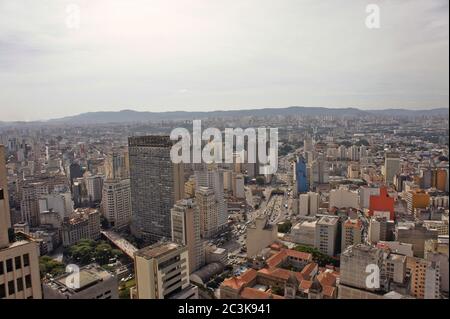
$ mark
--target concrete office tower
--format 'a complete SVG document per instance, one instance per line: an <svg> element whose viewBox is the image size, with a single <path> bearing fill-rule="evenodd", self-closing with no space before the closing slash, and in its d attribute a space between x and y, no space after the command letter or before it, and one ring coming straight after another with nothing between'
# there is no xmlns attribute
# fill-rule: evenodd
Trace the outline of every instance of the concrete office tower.
<svg viewBox="0 0 450 319"><path fill-rule="evenodd" d="M171 238L170 211L176 201L184 198L184 175L183 164L173 164L170 157L170 151L173 144L169 136L144 136L142 137L129 137L129 144L130 172L132 207L132 231L135 236L142 239L146 242L155 242L163 238Z"/></svg>
<svg viewBox="0 0 450 319"><path fill-rule="evenodd" d="M393 183L394 176L399 173L401 168L400 163L400 157L398 153L394 152L386 152L385 156L384 175L386 184L390 184Z"/></svg>
<svg viewBox="0 0 450 319"><path fill-rule="evenodd" d="M67 284L71 282L71 277L74 274L65 274L50 280L43 281L43 291L44 299L119 299L118 290L118 279L114 276L94 263L80 268L78 273L80 280L78 288Z"/></svg>
<svg viewBox="0 0 450 319"><path fill-rule="evenodd" d="M200 222L201 236L204 238L211 238L217 234L218 230L218 205L214 191L210 188L204 187L200 187L196 192L196 201L200 214Z"/></svg>
<svg viewBox="0 0 450 319"><path fill-rule="evenodd" d="M43 183L37 182L39 183L33 183L27 184L22 187L21 210L22 221L27 222L30 227L35 227L39 226L40 222L39 211L39 198L43 197L48 195L48 186Z"/></svg>
<svg viewBox="0 0 450 319"><path fill-rule="evenodd" d="M135 262L136 294L138 299L198 299L198 289L190 283L189 275L190 271L189 266L189 261L188 248L175 243L170 242L164 243L160 242L140 250L135 253Z"/></svg>
<svg viewBox="0 0 450 319"><path fill-rule="evenodd" d="M341 237L341 249L342 253L347 247L358 244L362 243L363 239L363 225L360 219L349 219L342 224Z"/></svg>
<svg viewBox="0 0 450 319"><path fill-rule="evenodd" d="M90 176L86 177L86 184L89 200L92 203L96 202L100 202L102 198L103 182L103 176L95 175L97 176Z"/></svg>
<svg viewBox="0 0 450 319"><path fill-rule="evenodd" d="M360 299L373 298L370 294L382 288L375 282L367 282L368 274L366 270L369 265L377 266L381 270L383 266L383 251L379 249L367 245L360 244L348 247L341 255L340 260L340 276L339 299Z"/></svg>
<svg viewBox="0 0 450 319"><path fill-rule="evenodd" d="M74 206L70 192L64 192L60 193L54 193L42 196L39 199L39 215L42 215L44 212L51 211L57 212L61 217L62 220L65 217L69 217L74 210Z"/></svg>
<svg viewBox="0 0 450 319"><path fill-rule="evenodd" d="M119 230L124 228L130 225L131 219L131 185L129 179L115 180L111 180L107 179L103 184L102 207L102 214L106 219L112 228Z"/></svg>
<svg viewBox="0 0 450 319"><path fill-rule="evenodd" d="M314 247L315 243L315 237L317 220L309 221L305 220L300 222L292 227L291 232L292 241L298 244L307 246Z"/></svg>
<svg viewBox="0 0 450 319"><path fill-rule="evenodd" d="M315 247L323 253L329 256L335 256L337 249L337 244L339 233L339 218L335 216L322 216L318 221L316 225Z"/></svg>
<svg viewBox="0 0 450 319"><path fill-rule="evenodd" d="M329 171L328 162L321 156L320 156L310 164L311 173L308 175L310 179L310 185L314 185L327 184L329 181Z"/></svg>
<svg viewBox="0 0 450 319"><path fill-rule="evenodd" d="M205 263L205 254L203 242L201 238L200 216L200 212L195 202L191 199L184 199L177 202L171 212L172 236L172 241L188 247L189 257L189 265L190 273L194 272L202 267Z"/></svg>
<svg viewBox="0 0 450 319"><path fill-rule="evenodd" d="M320 204L320 200L319 193L313 192L308 192L309 198L309 215L311 216L315 216L318 212Z"/></svg>
<svg viewBox="0 0 450 319"><path fill-rule="evenodd" d="M352 145L349 150L349 153L351 161L358 162L360 160L360 156L359 147L355 145Z"/></svg>
<svg viewBox="0 0 450 319"><path fill-rule="evenodd" d="M6 151L4 146L0 144L0 187L3 191L3 195L5 199L3 202L5 214L3 215L4 221L3 221L7 228L10 228L11 226L10 208L9 203L8 182L7 178L6 159ZM0 223L2 223L2 220L0 220Z"/></svg>
<svg viewBox="0 0 450 319"><path fill-rule="evenodd" d="M299 209L298 211L300 216L305 216L309 215L309 195L307 194L300 194L299 197Z"/></svg>
<svg viewBox="0 0 450 319"><path fill-rule="evenodd" d="M83 239L98 240L100 237L100 232L101 228L100 221L100 212L96 209L87 208L85 209L79 209L75 210L70 218L65 218L62 225L62 236L63 246L66 247L73 245L77 243Z"/></svg>
<svg viewBox="0 0 450 319"><path fill-rule="evenodd" d="M440 299L440 262L431 261L420 258L408 257L407 266L410 269L411 279L410 291L411 295L419 299Z"/></svg>
<svg viewBox="0 0 450 319"><path fill-rule="evenodd" d="M232 193L233 181L233 171L231 170L223 170L224 184L224 191L230 192L231 191Z"/></svg>
<svg viewBox="0 0 450 319"><path fill-rule="evenodd" d="M428 189L432 187L433 185L433 171L430 166L426 168L422 168L421 167L419 176L420 178L420 187L423 189Z"/></svg>
<svg viewBox="0 0 450 319"><path fill-rule="evenodd" d="M223 229L226 225L228 221L228 212L226 204L224 197L224 177L223 170L219 170L215 164L205 165L207 164L203 165L203 169L195 171L195 176L197 191L202 187L206 187L212 189L214 193L216 199L217 205L217 224L218 230Z"/></svg>
<svg viewBox="0 0 450 319"><path fill-rule="evenodd" d="M334 207L341 208L359 208L359 196L358 192L349 190L349 189L341 186L341 188L332 190L330 192L329 206L330 208Z"/></svg>
<svg viewBox="0 0 450 319"><path fill-rule="evenodd" d="M364 158L368 156L368 151L366 146L365 145L361 145L359 149L360 160L361 162Z"/></svg>
<svg viewBox="0 0 450 319"><path fill-rule="evenodd" d="M116 150L108 154L105 163L105 173L106 179L111 179L109 180L116 179L120 180L129 178L129 158L127 150Z"/></svg>
<svg viewBox="0 0 450 319"><path fill-rule="evenodd" d="M360 208L363 209L369 209L370 205L370 197L373 196L379 196L380 194L380 188L377 187L363 186L359 188L359 197Z"/></svg>
<svg viewBox="0 0 450 319"><path fill-rule="evenodd" d="M369 224L368 239L370 243L375 244L381 241L392 241L394 238L395 222L384 217L372 217Z"/></svg>
<svg viewBox="0 0 450 319"><path fill-rule="evenodd" d="M249 258L253 257L257 255L265 248L269 246L277 240L277 236L278 232L276 225L268 224L268 216L258 216L255 220L254 224L250 224L247 228L247 255Z"/></svg>
<svg viewBox="0 0 450 319"><path fill-rule="evenodd" d="M449 239L448 235L446 236L439 236L438 240L430 240L426 241L425 246L425 254L424 258L429 261L433 261L440 264L440 286L441 291L448 293L449 291Z"/></svg>
<svg viewBox="0 0 450 319"><path fill-rule="evenodd" d="M358 164L352 163L354 164L349 164L347 170L347 178L352 179L358 179L360 176L360 168L359 164Z"/></svg>
<svg viewBox="0 0 450 319"><path fill-rule="evenodd" d="M298 204L299 202L298 212L300 216L314 216L318 213L319 203L319 194L314 192L307 192L309 193L299 195L299 199Z"/></svg>
<svg viewBox="0 0 450 319"><path fill-rule="evenodd" d="M343 145L342 145L338 147L338 159L343 160L348 158L347 154L347 150L345 146Z"/></svg>
<svg viewBox="0 0 450 319"><path fill-rule="evenodd" d="M245 199L245 190L244 186L245 184L244 179L244 175L243 174L239 174L233 173L232 176L232 190L233 196L239 199Z"/></svg>
<svg viewBox="0 0 450 319"><path fill-rule="evenodd" d="M5 191L0 187L0 299L41 299L42 297L39 267L39 244L24 234L20 234L16 235L16 241L12 242L9 241L8 232L9 225L6 216L10 212L5 210Z"/></svg>
<svg viewBox="0 0 450 319"><path fill-rule="evenodd" d="M403 223L398 225L396 231L396 237L397 241L404 243L408 243L413 245L413 252L415 257L424 258L425 241L432 239L437 241L438 237L438 230L429 229L420 222L415 223Z"/></svg>
<svg viewBox="0 0 450 319"><path fill-rule="evenodd" d="M83 177L83 174L81 165L77 163L71 163L68 168L70 181L71 185L73 183L74 179Z"/></svg>
<svg viewBox="0 0 450 319"><path fill-rule="evenodd" d="M411 190L413 191L409 191L406 193L407 211L411 214L413 214L415 209L420 208L427 208L430 204L430 196L429 194L422 190Z"/></svg>
<svg viewBox="0 0 450 319"><path fill-rule="evenodd" d="M313 140L310 136L306 136L304 140L304 152L309 152L313 151Z"/></svg>
<svg viewBox="0 0 450 319"><path fill-rule="evenodd" d="M242 155L238 153L233 153L233 172L236 173L242 173L243 170L242 169L244 163L244 159Z"/></svg>

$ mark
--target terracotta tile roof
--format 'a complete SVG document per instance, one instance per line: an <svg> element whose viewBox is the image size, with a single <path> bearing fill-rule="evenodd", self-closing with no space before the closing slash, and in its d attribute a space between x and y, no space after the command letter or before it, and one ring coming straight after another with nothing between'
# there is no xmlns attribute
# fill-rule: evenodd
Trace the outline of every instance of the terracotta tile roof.
<svg viewBox="0 0 450 319"><path fill-rule="evenodd" d="M266 262L270 269L276 267L282 263L283 261L287 256L284 249L269 258Z"/></svg>
<svg viewBox="0 0 450 319"><path fill-rule="evenodd" d="M263 291L256 289L248 287L247 287L242 290L242 291L240 295L243 299L284 299L284 297L278 295L272 294L271 290L267 291Z"/></svg>
<svg viewBox="0 0 450 319"><path fill-rule="evenodd" d="M301 273L297 272L295 272L280 268L264 268L258 271L259 274L263 274L267 276L272 277L276 279L280 279L284 281L286 281L293 275L299 281L297 282L301 282L304 278Z"/></svg>
<svg viewBox="0 0 450 319"><path fill-rule="evenodd" d="M301 272L301 274L305 277L310 277L313 271L318 268L318 264L314 263L310 263L306 265Z"/></svg>
<svg viewBox="0 0 450 319"><path fill-rule="evenodd" d="M285 250L288 256L296 258L307 261L312 261L312 254L304 252L300 252L295 250L286 249L288 250Z"/></svg>
<svg viewBox="0 0 450 319"><path fill-rule="evenodd" d="M276 267L284 261L288 256L291 257L306 261L312 261L312 256L310 253L300 252L294 250L286 249L282 249L281 251L275 254L269 258L266 262L270 269L271 268Z"/></svg>
<svg viewBox="0 0 450 319"><path fill-rule="evenodd" d="M303 281L305 279L303 275L299 272L294 272L294 274L297 279L299 283Z"/></svg>
<svg viewBox="0 0 450 319"><path fill-rule="evenodd" d="M306 294L312 285L313 283L314 282L307 280L303 280L300 284L300 289L303 290Z"/></svg>
<svg viewBox="0 0 450 319"><path fill-rule="evenodd" d="M243 286L248 284L253 280L256 278L257 271L253 269L249 269L243 274L241 276L228 278L223 281L222 285L234 289L239 289Z"/></svg>
<svg viewBox="0 0 450 319"><path fill-rule="evenodd" d="M322 284L322 291L323 295L332 298L330 297L334 297L334 293L336 289L335 287L329 286L323 286Z"/></svg>
<svg viewBox="0 0 450 319"><path fill-rule="evenodd" d="M280 244L276 243L274 243L269 246L269 247L274 250L280 251L283 247L284 249L284 246Z"/></svg>
<svg viewBox="0 0 450 319"><path fill-rule="evenodd" d="M317 275L317 278L320 283L322 287L327 286L335 286L336 284L336 276L331 273L327 272L320 273L322 274Z"/></svg>

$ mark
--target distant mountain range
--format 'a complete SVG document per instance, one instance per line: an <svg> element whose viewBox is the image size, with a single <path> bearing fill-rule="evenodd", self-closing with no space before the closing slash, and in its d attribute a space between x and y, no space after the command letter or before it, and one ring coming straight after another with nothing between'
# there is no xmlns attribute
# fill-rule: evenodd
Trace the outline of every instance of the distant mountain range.
<svg viewBox="0 0 450 319"><path fill-rule="evenodd" d="M146 122L168 120L190 120L195 119L218 118L245 117L252 116L262 117L280 116L296 116L300 115L307 116L316 116L325 115L341 117L361 117L373 115L381 116L398 117L449 116L449 108L438 108L426 110L393 109L373 110L362 110L355 108L337 108L315 107L296 107L278 108L269 108L242 110L199 112L176 111L172 112L142 112L130 110L125 110L114 112L90 112L68 117L66 117L39 122L31 122L35 123L62 124L96 124L119 123L129 123ZM25 122L16 122L20 124Z"/></svg>

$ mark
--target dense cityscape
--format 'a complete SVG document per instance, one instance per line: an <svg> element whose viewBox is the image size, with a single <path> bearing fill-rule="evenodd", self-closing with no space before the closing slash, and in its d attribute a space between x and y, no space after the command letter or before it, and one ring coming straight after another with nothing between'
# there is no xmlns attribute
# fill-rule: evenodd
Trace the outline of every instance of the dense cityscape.
<svg viewBox="0 0 450 319"><path fill-rule="evenodd" d="M204 127L226 128L273 127L279 131L278 165L277 173L261 175L258 160L254 163L248 161L248 149L233 153L233 163L172 163L170 152L174 142L168 135L177 127L192 128L192 119L184 119L106 123L62 122L4 123L0 125L0 299L447 299L449 290L449 130L448 115L427 115L405 116L367 114L363 115L306 115L299 111L294 114L269 116L254 114L245 116L207 115L201 119Z"/></svg>

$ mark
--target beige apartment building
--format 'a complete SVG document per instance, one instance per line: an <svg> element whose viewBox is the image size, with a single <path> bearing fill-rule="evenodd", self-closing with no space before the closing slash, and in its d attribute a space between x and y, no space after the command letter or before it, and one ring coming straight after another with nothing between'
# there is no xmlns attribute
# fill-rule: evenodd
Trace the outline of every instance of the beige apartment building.
<svg viewBox="0 0 450 319"><path fill-rule="evenodd" d="M343 252L349 246L362 243L363 237L363 226L361 220L357 219L349 219L342 224L341 239L341 251Z"/></svg>
<svg viewBox="0 0 450 319"><path fill-rule="evenodd" d="M263 249L269 246L277 240L277 236L278 232L276 225L269 224L267 216L258 216L255 220L254 224L249 225L247 229L247 255L249 258L258 255L261 251Z"/></svg>
<svg viewBox="0 0 450 319"><path fill-rule="evenodd" d="M39 244L25 234L21 233L16 234L14 240L10 241L8 229L10 228L9 219L9 209L8 198L4 196L8 193L4 189L0 187L0 299L42 299L42 294L40 281L39 264ZM0 176L3 180L0 182L0 186L7 184L5 180L6 178L5 165L0 165ZM4 154L2 145L0 148L0 159L2 159Z"/></svg>
<svg viewBox="0 0 450 319"><path fill-rule="evenodd" d="M217 234L218 230L218 217L219 209L215 194L213 189L206 187L200 187L196 192L196 202L199 208L200 216L201 234L203 238L210 238Z"/></svg>
<svg viewBox="0 0 450 319"><path fill-rule="evenodd" d="M409 270L411 275L411 279L410 292L413 297L420 299L440 299L440 263L435 261L431 261L420 258L411 257L407 257L407 267Z"/></svg>
<svg viewBox="0 0 450 319"><path fill-rule="evenodd" d="M197 270L203 266L205 262L205 256L204 245L200 235L200 212L195 202L191 199L185 199L177 202L171 212L172 237L172 241L187 246L189 254L189 268L191 273Z"/></svg>
<svg viewBox="0 0 450 319"><path fill-rule="evenodd" d="M171 242L160 242L142 249L135 253L135 267L136 289L135 296L139 299L198 299L198 289L190 283L189 274L189 256L187 247Z"/></svg>
<svg viewBox="0 0 450 319"><path fill-rule="evenodd" d="M339 218L335 216L322 216L316 224L315 247L325 254L329 256L334 256L336 252L337 244L339 222Z"/></svg>

